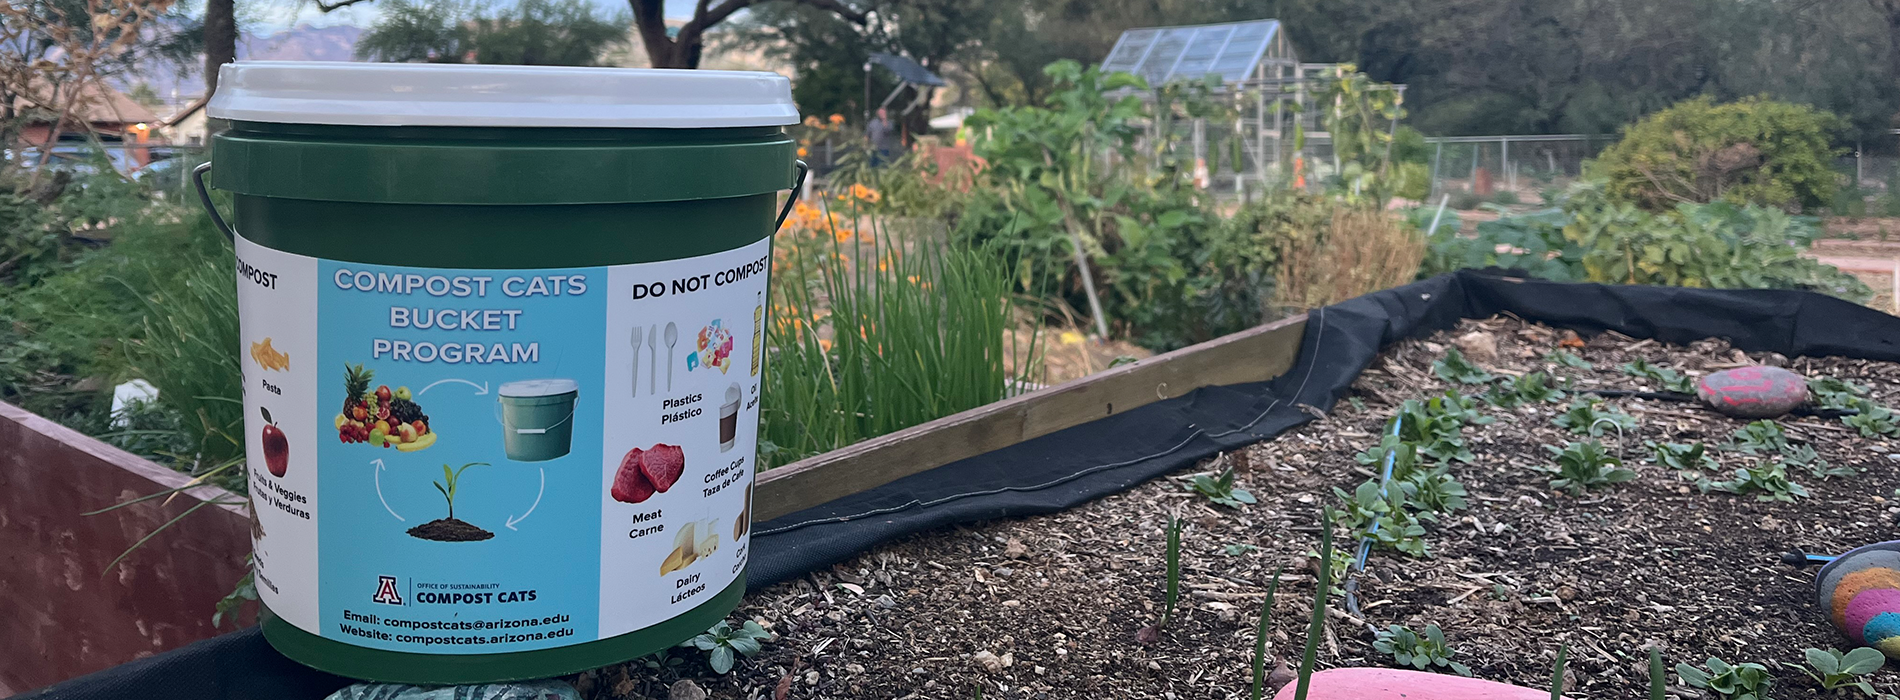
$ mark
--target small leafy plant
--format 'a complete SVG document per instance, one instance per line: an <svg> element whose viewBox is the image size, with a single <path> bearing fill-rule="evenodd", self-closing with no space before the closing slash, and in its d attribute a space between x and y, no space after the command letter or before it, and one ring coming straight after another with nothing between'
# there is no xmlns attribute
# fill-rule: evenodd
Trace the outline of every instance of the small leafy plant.
<svg viewBox="0 0 1900 700"><path fill-rule="evenodd" d="M1452 390L1447 390L1442 396L1433 398L1427 401L1427 410L1451 416L1468 425L1483 425L1493 423L1496 419L1483 414L1478 408L1478 399L1466 396Z"/></svg>
<svg viewBox="0 0 1900 700"><path fill-rule="evenodd" d="M1832 648L1825 650L1814 648L1804 649L1804 655L1808 666L1800 669L1827 690L1849 687L1856 688L1869 698L1878 696L1866 677L1883 668L1886 658L1879 650L1868 647L1860 647L1844 653Z"/></svg>
<svg viewBox="0 0 1900 700"><path fill-rule="evenodd" d="M1603 435L1606 431L1621 429L1617 432L1633 430L1637 427L1637 420L1625 412L1614 409L1601 410L1597 408L1600 402L1592 400L1578 400L1571 403L1565 411L1553 419L1554 424L1577 434L1586 434L1594 437Z"/></svg>
<svg viewBox="0 0 1900 700"><path fill-rule="evenodd" d="M1433 371L1441 379L1448 382L1464 384L1481 384L1491 381L1493 377L1491 373L1470 362L1458 348L1452 347L1447 349L1444 357L1434 362Z"/></svg>
<svg viewBox="0 0 1900 700"><path fill-rule="evenodd" d="M1773 680L1765 666L1754 663L1729 664L1716 657L1709 657L1705 663L1706 670L1680 663L1676 667L1678 678L1683 682L1693 687L1708 690L1711 695L1719 700L1767 700L1767 694Z"/></svg>
<svg viewBox="0 0 1900 700"><path fill-rule="evenodd" d="M1195 475L1186 488L1207 498L1215 504L1237 509L1244 505L1257 503L1257 499L1248 491L1236 486L1236 475L1232 467L1228 467L1217 476L1210 476L1205 474Z"/></svg>
<svg viewBox="0 0 1900 700"><path fill-rule="evenodd" d="M1863 437L1871 438L1900 436L1900 420L1891 410L1867 400L1859 401L1859 414L1842 416L1842 423L1858 430Z"/></svg>
<svg viewBox="0 0 1900 700"><path fill-rule="evenodd" d="M1785 466L1781 461L1768 461L1753 467L1736 468L1734 480L1720 482L1705 480L1698 484L1702 491L1716 490L1739 495L1755 494L1757 501L1773 501L1792 502L1796 499L1810 496L1805 488L1789 479Z"/></svg>
<svg viewBox="0 0 1900 700"><path fill-rule="evenodd" d="M454 519L453 506L454 499L458 493L459 479L462 473L470 467L479 465L488 467L487 463L467 463L459 468L453 469L447 464L443 464L444 480L432 483L444 497L447 502L448 510L447 519Z"/></svg>
<svg viewBox="0 0 1900 700"><path fill-rule="evenodd" d="M1165 531L1165 573L1164 606L1161 618L1154 624L1138 630L1136 636L1137 641L1143 644L1151 644L1159 639L1160 631L1168 625L1177 606L1180 590L1180 561L1181 535L1185 524L1183 520L1169 515Z"/></svg>
<svg viewBox="0 0 1900 700"><path fill-rule="evenodd" d="M1860 402L1864 401L1869 392L1867 387L1829 376L1811 378L1807 382L1812 401L1818 408L1834 410L1851 410L1860 408Z"/></svg>
<svg viewBox="0 0 1900 700"><path fill-rule="evenodd" d="M1733 433L1733 448L1751 454L1762 452L1784 452L1789 446L1785 432L1778 424L1771 420L1759 420L1750 423Z"/></svg>
<svg viewBox="0 0 1900 700"><path fill-rule="evenodd" d="M1652 365L1640 357L1619 367L1624 373L1634 377L1651 380L1663 391L1688 394L1695 394L1694 379L1671 369Z"/></svg>
<svg viewBox="0 0 1900 700"><path fill-rule="evenodd" d="M1803 467L1815 478L1823 480L1835 477L1850 477L1856 475L1860 472L1851 466L1833 467L1827 460L1820 458L1814 447L1807 445L1791 445L1782 450L1781 460L1786 468Z"/></svg>
<svg viewBox="0 0 1900 700"><path fill-rule="evenodd" d="M1447 466L1441 465L1428 470L1415 470L1397 485L1404 491L1406 502L1420 510L1443 514L1448 514L1467 507L1466 497L1468 493L1460 481L1451 475Z"/></svg>
<svg viewBox="0 0 1900 700"><path fill-rule="evenodd" d="M1402 625L1392 625L1386 630L1379 632L1373 646L1379 652L1392 655L1400 666L1409 666L1419 670L1436 670L1447 669L1469 678L1472 674L1469 667L1451 659L1456 654L1447 644L1442 631L1436 624L1430 624L1425 627L1422 635Z"/></svg>
<svg viewBox="0 0 1900 700"><path fill-rule="evenodd" d="M1351 495L1335 487L1334 494L1344 502L1344 509L1338 512L1339 522L1351 531L1355 539L1370 538L1375 546L1396 551L1417 557L1429 557L1429 550L1424 540L1425 530L1417 514L1407 507L1402 489L1393 488L1382 494L1377 482L1371 480L1361 483Z"/></svg>
<svg viewBox="0 0 1900 700"><path fill-rule="evenodd" d="M1720 464L1701 441L1687 444L1677 443L1660 443L1646 440L1645 447L1652 451L1654 461L1660 466L1674 470L1686 476L1696 476L1705 471L1720 469Z"/></svg>
<svg viewBox="0 0 1900 700"><path fill-rule="evenodd" d="M762 643L771 640L773 635L754 620L747 620L737 628L722 620L707 631L679 645L684 648L697 648L708 653L708 665L718 674L726 674L733 668L737 656L751 657L762 651Z"/></svg>
<svg viewBox="0 0 1900 700"><path fill-rule="evenodd" d="M1439 398L1428 402L1408 400L1403 404L1396 419L1400 421L1399 440L1414 446L1419 454L1441 462L1454 460L1469 463L1475 461L1462 436L1464 421L1461 417L1445 411Z"/></svg>
<svg viewBox="0 0 1900 700"><path fill-rule="evenodd" d="M1513 408L1518 406L1561 402L1565 396L1565 392L1554 385L1549 376L1541 372L1533 372L1511 380L1495 384L1485 396L1487 402L1499 408Z"/></svg>
<svg viewBox="0 0 1900 700"><path fill-rule="evenodd" d="M1380 444L1369 448L1355 455L1355 460L1360 464L1373 467L1377 470L1383 470L1385 460L1389 452L1393 458L1392 478L1401 479L1410 474L1417 467L1417 451L1416 447L1401 440L1398 436L1387 435L1381 439Z"/></svg>
<svg viewBox="0 0 1900 700"><path fill-rule="evenodd" d="M1594 440L1580 442L1572 442L1562 449L1551 446L1545 447L1554 454L1556 465L1546 470L1557 476L1550 483L1551 487L1565 490L1574 495L1581 495L1589 489L1630 481L1636 476L1634 471L1623 467L1619 459L1608 453L1600 443Z"/></svg>
<svg viewBox="0 0 1900 700"><path fill-rule="evenodd" d="M1226 543L1222 545L1223 553L1228 556L1240 556L1253 553L1261 550L1258 546L1250 544L1240 543Z"/></svg>
<svg viewBox="0 0 1900 700"><path fill-rule="evenodd" d="M1594 364L1567 350L1560 349L1546 354L1543 359L1545 362L1567 367L1588 370L1594 370Z"/></svg>

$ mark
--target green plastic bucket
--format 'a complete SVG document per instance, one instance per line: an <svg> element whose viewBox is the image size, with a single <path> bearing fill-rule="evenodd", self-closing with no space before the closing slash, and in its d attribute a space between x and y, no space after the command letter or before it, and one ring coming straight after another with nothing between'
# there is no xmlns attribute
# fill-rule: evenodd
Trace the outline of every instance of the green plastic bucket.
<svg viewBox="0 0 1900 700"><path fill-rule="evenodd" d="M774 230L791 204L777 199L804 176L784 127L798 121L786 78L766 73L449 65L256 62L225 65L208 113L230 127L213 138L213 162L193 175L232 196L229 226L205 194L205 204L235 243L249 458L255 528L254 566L265 637L282 653L304 664L352 678L423 684L457 684L555 676L637 658L701 633L732 611L744 591L761 371L727 359L757 355ZM746 399L735 420L721 411L734 384Z"/></svg>
<svg viewBox="0 0 1900 700"><path fill-rule="evenodd" d="M509 460L524 462L550 461L568 454L571 448L572 423L578 396L577 384L573 380L561 379L513 381L500 387L498 401L505 453Z"/></svg>

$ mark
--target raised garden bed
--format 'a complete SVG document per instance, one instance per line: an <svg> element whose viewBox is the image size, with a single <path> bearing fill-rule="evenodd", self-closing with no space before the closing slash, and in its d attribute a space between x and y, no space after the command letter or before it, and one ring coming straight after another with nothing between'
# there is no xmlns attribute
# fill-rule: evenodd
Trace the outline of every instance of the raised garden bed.
<svg viewBox="0 0 1900 700"><path fill-rule="evenodd" d="M771 697L787 678L797 697L971 697L979 685L985 697L1229 698L1244 693L1250 677L1252 628L1266 579L1277 566L1290 564L1272 620L1269 651L1278 659L1298 654L1313 590L1317 510L1374 473L1358 461L1400 402L1459 388L1432 371L1452 338L1477 330L1497 342L1497 357L1483 364L1499 375L1540 371L1575 381L1575 388L1658 388L1618 369L1634 360L1691 374L1782 357L1741 354L1719 340L1674 347L1606 332L1574 351L1591 370L1545 360L1566 336L1512 319L1492 319L1389 348L1331 414L1277 438L1203 462L1198 473L1232 468L1260 503L1236 510L1212 504L1183 488L1189 474L1158 480L1063 513L917 535L751 596L740 613L764 621L783 637L732 677L708 678L697 660L678 666L718 696ZM1469 491L1469 507L1428 526L1429 559L1376 550L1360 583L1363 619L1347 615L1338 597L1320 653L1321 666L1391 665L1392 657L1375 651L1366 625L1440 625L1460 660L1482 678L1546 687L1558 644L1569 645L1571 698L1631 698L1647 692L1646 646L1660 645L1671 665L1714 657L1765 664L1776 679L1775 698L1825 697L1797 669L1805 647L1853 647L1827 624L1813 602L1812 572L1782 566L1779 555L1793 546L1829 553L1893 537L1900 448L1886 438L1868 439L1835 419L1793 418L1778 421L1789 442L1855 474L1822 478L1801 467L1788 475L1810 495L1787 502L1699 489L1696 478L1648 461L1644 442L1706 443L1725 467L1699 476L1712 483L1763 459L1717 448L1747 424L1675 402L1620 397L1603 403L1639 420L1635 429L1598 438L1636 472L1634 480L1572 495L1552 489L1545 447L1586 439L1552 423L1565 402L1479 410L1497 421L1463 428L1474 461L1450 469ZM1170 512L1190 521L1184 539L1182 612L1152 646L1136 641L1136 631L1159 616L1163 586L1163 522ZM1803 357L1792 369L1867 384L1876 403L1900 401L1900 364ZM651 697L676 676L637 665L588 673L578 680L590 698ZM1871 678L1882 692L1900 691L1900 676L1884 670Z"/></svg>

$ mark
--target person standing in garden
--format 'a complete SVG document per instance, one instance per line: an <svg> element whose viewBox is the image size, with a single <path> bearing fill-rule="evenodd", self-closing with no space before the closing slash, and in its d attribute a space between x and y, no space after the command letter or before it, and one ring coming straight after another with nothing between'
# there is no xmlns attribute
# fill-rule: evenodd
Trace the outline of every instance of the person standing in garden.
<svg viewBox="0 0 1900 700"><path fill-rule="evenodd" d="M876 116L866 125L866 134L872 149L872 166L880 166L894 159L901 146L901 139L885 108L880 107L876 112Z"/></svg>

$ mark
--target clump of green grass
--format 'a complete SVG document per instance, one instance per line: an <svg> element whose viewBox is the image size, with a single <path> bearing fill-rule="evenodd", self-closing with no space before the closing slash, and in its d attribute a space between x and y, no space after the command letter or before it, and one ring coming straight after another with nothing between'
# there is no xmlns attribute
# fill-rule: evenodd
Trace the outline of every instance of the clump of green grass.
<svg viewBox="0 0 1900 700"><path fill-rule="evenodd" d="M1003 399L1012 381L1025 381L1034 362L1035 334L1025 343L1015 342L1010 263L993 251L967 249L922 239L902 240L880 230L864 235L825 236L822 240L781 242L790 247L781 272L774 276L761 426L761 462L767 469Z"/></svg>

